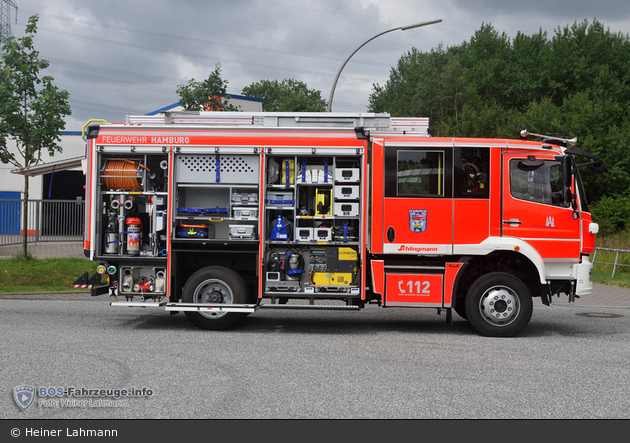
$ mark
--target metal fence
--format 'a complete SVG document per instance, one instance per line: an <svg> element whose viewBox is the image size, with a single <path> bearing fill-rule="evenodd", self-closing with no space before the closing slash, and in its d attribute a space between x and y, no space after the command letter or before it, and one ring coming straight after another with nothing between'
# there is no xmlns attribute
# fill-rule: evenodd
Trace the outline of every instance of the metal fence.
<svg viewBox="0 0 630 443"><path fill-rule="evenodd" d="M28 232L28 242L82 241L83 237L84 219L84 200L28 200L28 217L27 226L23 227L23 219L24 200L18 199L0 199L0 245L21 244L24 230Z"/></svg>
<svg viewBox="0 0 630 443"><path fill-rule="evenodd" d="M630 267L630 264L627 265L630 254L630 250L604 248L596 247L594 253L592 263L596 263L609 265L613 265L612 274L613 279L618 266L624 267ZM604 251L615 252L615 256L614 261L596 261L597 257L598 251ZM627 263L619 263L620 256L621 254L622 261Z"/></svg>

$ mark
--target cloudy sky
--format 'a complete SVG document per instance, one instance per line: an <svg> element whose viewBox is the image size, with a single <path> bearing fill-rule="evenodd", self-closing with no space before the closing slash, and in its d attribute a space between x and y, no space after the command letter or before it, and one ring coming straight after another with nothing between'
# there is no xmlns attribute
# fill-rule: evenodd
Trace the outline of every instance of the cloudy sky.
<svg viewBox="0 0 630 443"><path fill-rule="evenodd" d="M354 55L343 71L335 90L332 110L336 112L365 112L373 83L384 84L399 57L414 47L426 52L440 44L449 47L468 41L482 23L489 23L512 38L519 31L529 35L542 28L551 37L558 28L596 18L613 32L630 33L630 2L625 0L242 0L14 0L18 7L17 13L12 8L10 25L14 36L22 37L29 16L36 14L40 16L35 47L50 64L45 73L54 77L56 86L69 91L73 115L67 118L66 130L80 130L88 119L105 119L111 122L122 121L125 112L145 114L177 102L176 87L192 79L204 80L219 62L223 76L228 82L228 93L240 94L243 87L260 80L292 78L305 82L309 88L320 90L324 98L328 99L335 76L347 56L368 39L383 31L420 22L442 19L441 23L411 30L387 33L370 42Z"/></svg>

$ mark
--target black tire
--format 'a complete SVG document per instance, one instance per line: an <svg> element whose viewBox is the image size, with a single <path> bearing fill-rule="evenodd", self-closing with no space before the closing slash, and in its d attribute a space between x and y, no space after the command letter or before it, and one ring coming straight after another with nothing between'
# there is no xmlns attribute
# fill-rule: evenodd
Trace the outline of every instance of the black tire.
<svg viewBox="0 0 630 443"><path fill-rule="evenodd" d="M482 335L492 337L511 337L517 335L530 321L533 309L533 301L529 290L521 280L510 274L499 272L483 275L471 285L467 293L465 304L466 314L471 325Z"/></svg>
<svg viewBox="0 0 630 443"><path fill-rule="evenodd" d="M186 303L246 304L249 298L247 285L243 279L235 272L227 268L216 266L210 266L196 271L187 281L183 289L182 300ZM185 311L187 318L196 326L202 329L213 330L227 329L231 327L248 314L244 313L224 312L203 313L199 312Z"/></svg>

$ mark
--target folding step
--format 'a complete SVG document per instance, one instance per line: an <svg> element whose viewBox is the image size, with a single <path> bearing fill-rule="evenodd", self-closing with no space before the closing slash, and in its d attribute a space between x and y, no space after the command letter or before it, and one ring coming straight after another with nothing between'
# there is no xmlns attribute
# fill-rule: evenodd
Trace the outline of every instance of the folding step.
<svg viewBox="0 0 630 443"><path fill-rule="evenodd" d="M295 304L263 304L259 306L260 309L291 310L327 310L350 311L357 311L361 309L361 306L351 305L325 305Z"/></svg>
<svg viewBox="0 0 630 443"><path fill-rule="evenodd" d="M162 307L166 305L167 303L166 301L162 302L134 302L121 301L117 302L110 302L110 306L127 307Z"/></svg>
<svg viewBox="0 0 630 443"><path fill-rule="evenodd" d="M256 310L256 304L212 304L190 303L167 303L165 310L168 311L200 311L206 312L210 311L215 312L233 312L250 313Z"/></svg>

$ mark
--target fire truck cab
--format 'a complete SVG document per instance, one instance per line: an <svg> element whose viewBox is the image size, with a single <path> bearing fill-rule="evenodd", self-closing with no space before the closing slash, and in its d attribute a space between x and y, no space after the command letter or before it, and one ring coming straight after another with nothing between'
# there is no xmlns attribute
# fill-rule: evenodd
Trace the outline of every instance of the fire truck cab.
<svg viewBox="0 0 630 443"><path fill-rule="evenodd" d="M542 141L428 137L428 119L395 119L386 114L185 112L132 117L120 124L86 123L87 154L85 255L100 262L99 273L107 282L93 285L92 295L109 294L112 306L154 307L185 314L197 327L224 330L258 309L306 309L359 310L372 303L385 308L425 307L445 311L450 322L453 309L481 334L489 336L515 336L529 323L533 309L532 296L549 305L554 295L567 294L570 298L592 292L590 256L598 229L588 211L574 155L591 156L591 166L601 166L599 159L566 146L566 140L549 139Z"/></svg>

